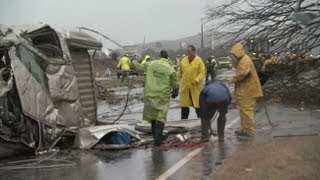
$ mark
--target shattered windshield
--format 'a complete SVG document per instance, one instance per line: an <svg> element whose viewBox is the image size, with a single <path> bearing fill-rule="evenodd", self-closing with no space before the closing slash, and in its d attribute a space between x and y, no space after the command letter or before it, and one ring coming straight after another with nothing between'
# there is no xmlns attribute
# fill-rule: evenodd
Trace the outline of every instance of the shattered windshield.
<svg viewBox="0 0 320 180"><path fill-rule="evenodd" d="M44 59L40 57L25 47L21 45L20 44L17 48L17 55L19 59L23 62L25 66L32 75L45 90L48 90L48 80L45 71L47 64L46 64Z"/></svg>

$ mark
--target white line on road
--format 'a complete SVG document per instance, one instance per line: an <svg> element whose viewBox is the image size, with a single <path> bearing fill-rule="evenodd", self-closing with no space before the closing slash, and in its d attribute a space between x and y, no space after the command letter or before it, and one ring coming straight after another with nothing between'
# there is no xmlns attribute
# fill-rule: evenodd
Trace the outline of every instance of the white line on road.
<svg viewBox="0 0 320 180"><path fill-rule="evenodd" d="M237 117L230 122L230 123L226 125L226 128L229 128L233 126L236 122L240 120L240 117L239 116Z"/></svg>
<svg viewBox="0 0 320 180"><path fill-rule="evenodd" d="M173 174L184 165L201 151L204 147L199 147L201 148L198 148L189 153L188 155L175 164L170 168L158 177L156 180L165 180ZM229 124L226 125L226 128L229 128L233 126L236 122L240 120L240 117L236 117L236 118L232 120Z"/></svg>
<svg viewBox="0 0 320 180"><path fill-rule="evenodd" d="M135 108L131 109L131 111L135 111L143 109L143 106L142 106Z"/></svg>
<svg viewBox="0 0 320 180"><path fill-rule="evenodd" d="M164 180L166 179L174 173L184 165L196 155L205 147L200 147L202 148L198 148L189 153L189 154L174 165L161 175L155 180Z"/></svg>

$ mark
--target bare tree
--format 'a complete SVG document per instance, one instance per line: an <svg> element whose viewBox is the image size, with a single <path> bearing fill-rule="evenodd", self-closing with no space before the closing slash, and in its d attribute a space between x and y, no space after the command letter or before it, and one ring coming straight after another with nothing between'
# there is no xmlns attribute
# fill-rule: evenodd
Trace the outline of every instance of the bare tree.
<svg viewBox="0 0 320 180"><path fill-rule="evenodd" d="M213 23L212 31L218 31L219 37L214 37L217 39L224 39L227 37L233 37L228 39L229 42L244 40L253 37L262 37L271 41L277 45L277 51L282 51L283 52L291 48L293 45L301 51L307 52L315 48L320 47L320 4L319 0L234 0L224 1L224 4L218 6L219 1L213 1L207 8L207 19Z"/></svg>

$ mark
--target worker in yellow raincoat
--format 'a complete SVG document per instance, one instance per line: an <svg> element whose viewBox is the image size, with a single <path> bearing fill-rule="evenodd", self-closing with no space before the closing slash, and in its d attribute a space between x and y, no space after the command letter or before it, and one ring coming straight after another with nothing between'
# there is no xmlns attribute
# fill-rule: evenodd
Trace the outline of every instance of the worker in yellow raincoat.
<svg viewBox="0 0 320 180"><path fill-rule="evenodd" d="M145 55L145 57L141 63L143 65L147 63L151 62L151 56L149 55ZM146 72L143 73L145 77L146 73Z"/></svg>
<svg viewBox="0 0 320 180"><path fill-rule="evenodd" d="M129 73L131 70L131 62L128 56L128 54L125 54L119 61L118 65L117 66L122 72L122 78L121 82L125 81L124 80L124 78L127 78L127 83L129 80Z"/></svg>
<svg viewBox="0 0 320 180"><path fill-rule="evenodd" d="M166 51L162 50L160 53L161 59L153 61L149 63L140 64L133 60L133 64L136 70L143 72L146 72L146 79L144 89L144 99L143 119L151 123L151 131L156 145L160 145L164 139L163 132L165 123L167 119L167 115L170 103L170 97L175 98L178 94L176 80L176 72L170 64L168 59L168 55Z"/></svg>
<svg viewBox="0 0 320 180"><path fill-rule="evenodd" d="M150 55L146 55L142 62L140 63L143 64L144 64L151 61L151 59Z"/></svg>
<svg viewBox="0 0 320 180"><path fill-rule="evenodd" d="M186 56L182 59L177 73L177 78L180 82L180 95L181 115L181 119L188 119L189 113L189 107L191 106L195 108L198 117L198 119L200 115L199 100L199 96L203 86L202 84L206 73L205 66L203 61L195 52L196 48L192 45L188 45L186 52Z"/></svg>
<svg viewBox="0 0 320 180"><path fill-rule="evenodd" d="M254 118L254 114L256 102L258 98L263 96L262 88L254 65L250 57L245 53L245 49L241 43L236 43L231 50L231 54L237 59L235 64L236 68L236 73L229 81L235 84L235 96L237 100L238 104L240 108L241 130L235 132L239 139L249 139L253 137L255 132Z"/></svg>

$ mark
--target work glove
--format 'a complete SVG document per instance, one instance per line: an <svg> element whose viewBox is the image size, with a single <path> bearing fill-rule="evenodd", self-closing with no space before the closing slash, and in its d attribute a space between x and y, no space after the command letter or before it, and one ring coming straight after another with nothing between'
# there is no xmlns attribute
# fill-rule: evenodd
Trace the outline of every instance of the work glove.
<svg viewBox="0 0 320 180"><path fill-rule="evenodd" d="M173 88L171 94L171 98L176 98L178 96L179 92L179 87L175 87L177 88Z"/></svg>

